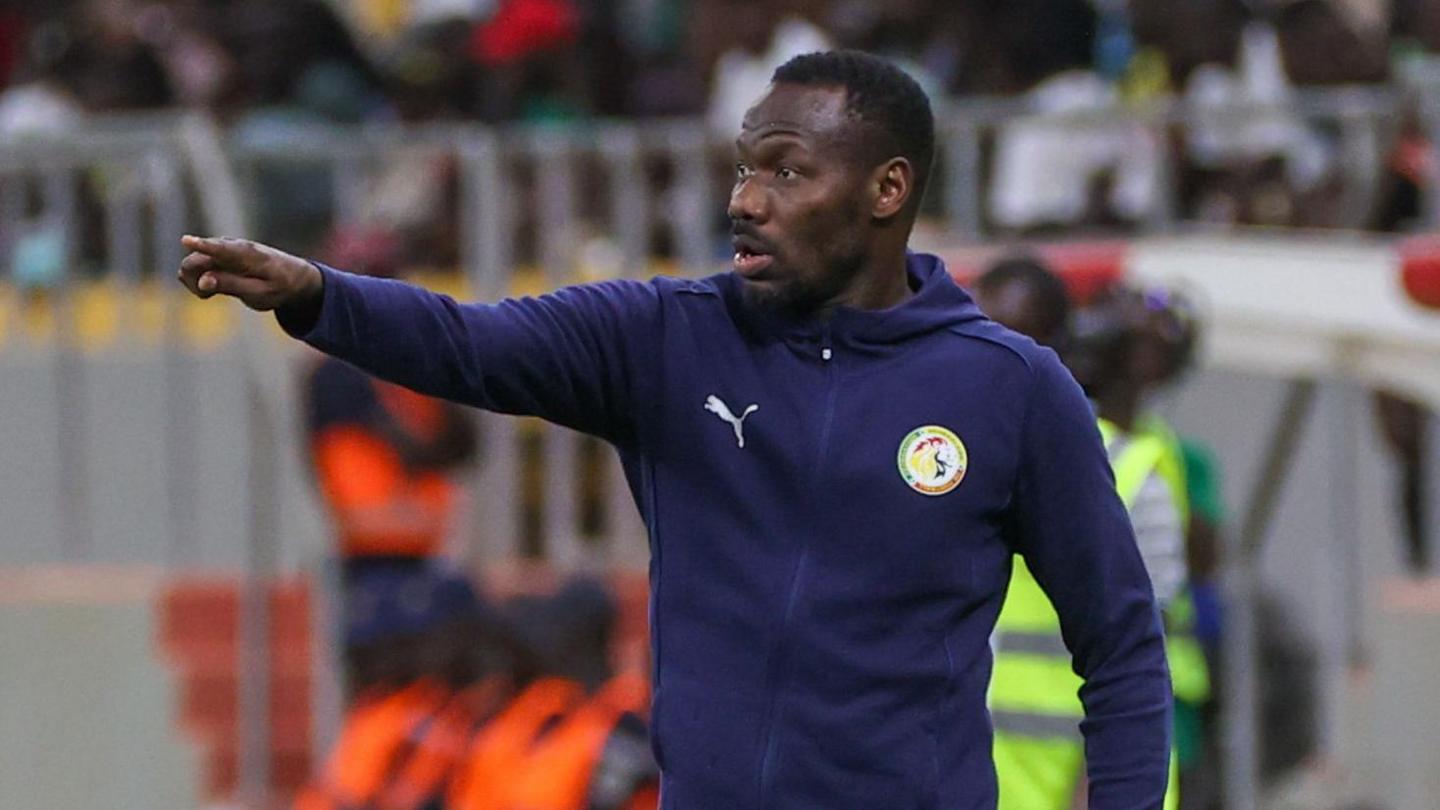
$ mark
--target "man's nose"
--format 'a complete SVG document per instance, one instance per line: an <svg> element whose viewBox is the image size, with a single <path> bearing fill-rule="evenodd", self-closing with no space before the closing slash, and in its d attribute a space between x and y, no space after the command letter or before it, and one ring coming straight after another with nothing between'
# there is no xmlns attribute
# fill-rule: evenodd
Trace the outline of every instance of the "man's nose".
<svg viewBox="0 0 1440 810"><path fill-rule="evenodd" d="M734 186L729 202L727 212L731 220L763 221L765 216L764 197L762 190L750 178L739 180Z"/></svg>

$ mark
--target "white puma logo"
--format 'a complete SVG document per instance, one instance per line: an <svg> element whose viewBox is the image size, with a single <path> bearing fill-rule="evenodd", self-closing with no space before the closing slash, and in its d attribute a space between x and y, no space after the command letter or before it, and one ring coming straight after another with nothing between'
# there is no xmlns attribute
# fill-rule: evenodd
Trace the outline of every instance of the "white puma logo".
<svg viewBox="0 0 1440 810"><path fill-rule="evenodd" d="M723 401L714 395L709 395L705 401L704 408L732 426L739 447L743 448L745 444L743 433L743 422L751 414L759 409L758 404L751 404L745 408L742 414L737 418Z"/></svg>

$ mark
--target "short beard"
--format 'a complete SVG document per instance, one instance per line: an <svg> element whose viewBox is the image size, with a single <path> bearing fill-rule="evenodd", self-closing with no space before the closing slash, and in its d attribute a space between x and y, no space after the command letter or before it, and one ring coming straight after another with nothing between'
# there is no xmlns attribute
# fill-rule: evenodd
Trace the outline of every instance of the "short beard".
<svg viewBox="0 0 1440 810"><path fill-rule="evenodd" d="M785 284L760 284L741 278L742 297L747 307L776 313L802 315L808 310L814 310L813 305L807 305L811 297L798 285L793 283Z"/></svg>
<svg viewBox="0 0 1440 810"><path fill-rule="evenodd" d="M863 261L857 251L854 255L837 261L829 274L825 278L814 280L830 284L805 283L800 281L764 285L741 279L742 297L747 306L797 318L809 318L827 310L836 299L854 282Z"/></svg>

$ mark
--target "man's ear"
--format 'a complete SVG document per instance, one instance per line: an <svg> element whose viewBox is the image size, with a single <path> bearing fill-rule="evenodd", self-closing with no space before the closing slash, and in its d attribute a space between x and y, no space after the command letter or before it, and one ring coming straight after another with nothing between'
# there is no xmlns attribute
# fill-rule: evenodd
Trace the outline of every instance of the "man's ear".
<svg viewBox="0 0 1440 810"><path fill-rule="evenodd" d="M871 215L878 219L890 219L905 209L914 190L914 174L912 164L904 157L895 157L876 168L873 175L872 186L876 193Z"/></svg>

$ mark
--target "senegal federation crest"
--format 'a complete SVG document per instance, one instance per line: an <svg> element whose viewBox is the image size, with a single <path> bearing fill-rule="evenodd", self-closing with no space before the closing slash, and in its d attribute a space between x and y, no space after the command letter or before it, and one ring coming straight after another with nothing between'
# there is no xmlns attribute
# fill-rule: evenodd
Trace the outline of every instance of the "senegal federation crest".
<svg viewBox="0 0 1440 810"><path fill-rule="evenodd" d="M966 448L958 436L946 428L935 425L926 425L911 431L900 444L897 461L901 477L915 491L931 496L943 495L954 489L965 476L968 460Z"/></svg>

